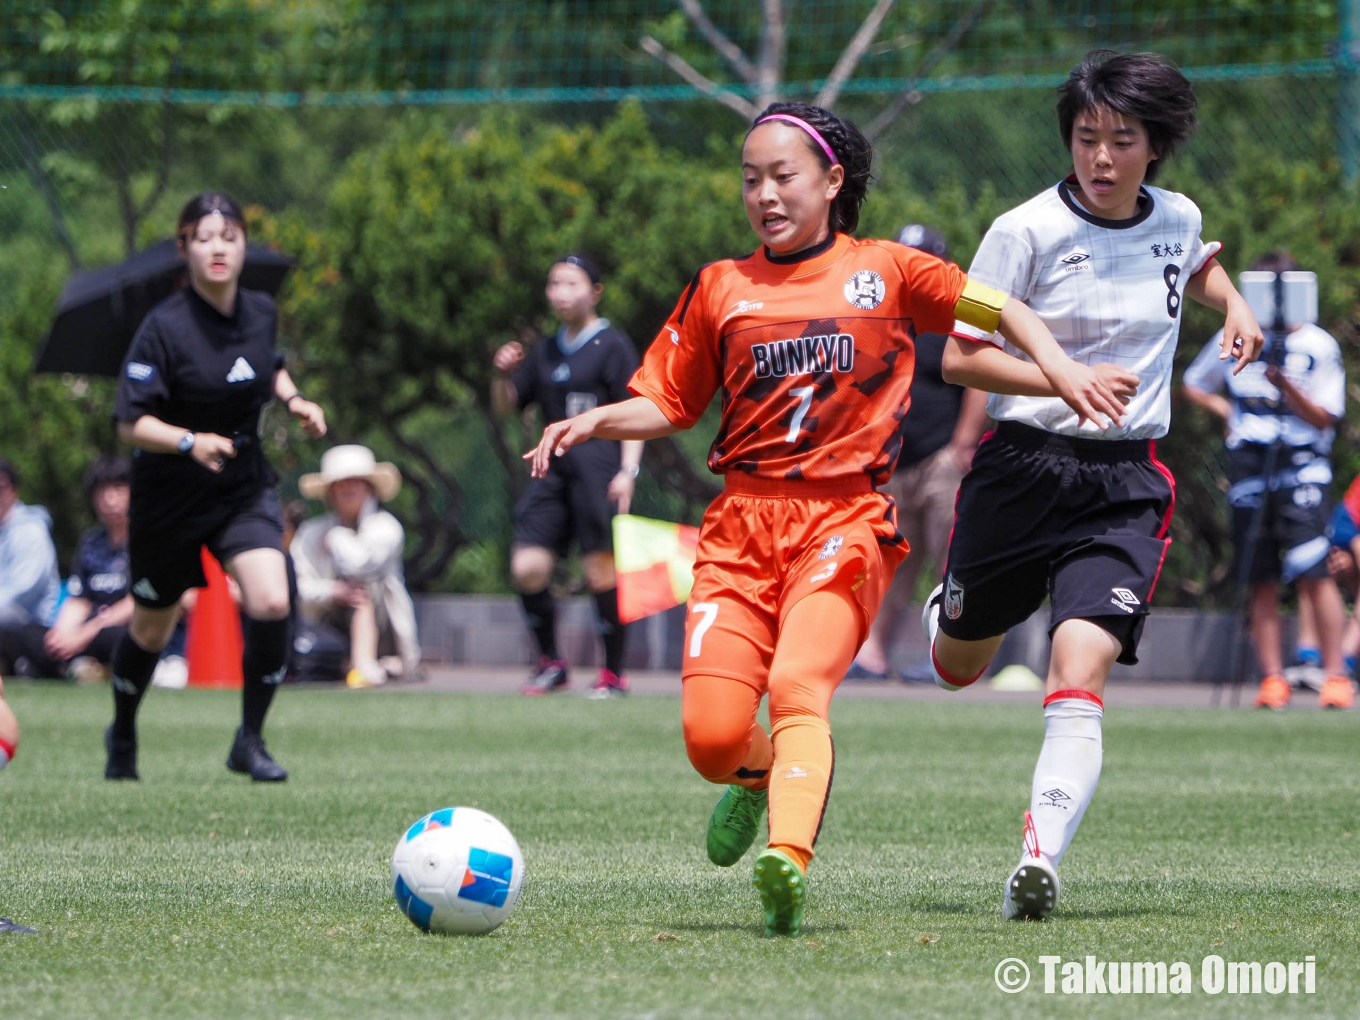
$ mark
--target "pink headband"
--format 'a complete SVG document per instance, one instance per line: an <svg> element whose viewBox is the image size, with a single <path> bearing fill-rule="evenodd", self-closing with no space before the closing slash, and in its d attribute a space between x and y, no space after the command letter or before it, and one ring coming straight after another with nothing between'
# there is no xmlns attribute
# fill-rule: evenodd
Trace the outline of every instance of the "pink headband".
<svg viewBox="0 0 1360 1020"><path fill-rule="evenodd" d="M840 161L835 155L832 149L819 132L809 123L804 120L792 115L780 113L776 113L766 116L757 122L757 126L773 120L783 121L794 125L800 128L810 135L815 142L819 145L833 166L840 165Z"/></svg>

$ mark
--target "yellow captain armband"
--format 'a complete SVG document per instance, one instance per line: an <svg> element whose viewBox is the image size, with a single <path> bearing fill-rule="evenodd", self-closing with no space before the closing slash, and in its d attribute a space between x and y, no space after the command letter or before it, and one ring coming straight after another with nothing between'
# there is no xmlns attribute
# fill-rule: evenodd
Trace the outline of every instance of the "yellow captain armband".
<svg viewBox="0 0 1360 1020"><path fill-rule="evenodd" d="M970 279L965 282L962 293L954 309L956 319L988 333L994 333L998 329L1000 313L1008 298L1006 293Z"/></svg>

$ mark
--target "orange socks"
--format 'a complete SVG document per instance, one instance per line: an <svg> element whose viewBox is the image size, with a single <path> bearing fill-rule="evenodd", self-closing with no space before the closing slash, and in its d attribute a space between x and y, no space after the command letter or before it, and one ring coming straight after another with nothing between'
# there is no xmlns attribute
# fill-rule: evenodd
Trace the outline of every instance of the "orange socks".
<svg viewBox="0 0 1360 1020"><path fill-rule="evenodd" d="M769 787L770 846L779 849L795 860L804 872L813 856L813 847L819 832L832 780L834 755L829 726L825 719L809 715L794 715L781 720L774 728L775 759Z"/></svg>

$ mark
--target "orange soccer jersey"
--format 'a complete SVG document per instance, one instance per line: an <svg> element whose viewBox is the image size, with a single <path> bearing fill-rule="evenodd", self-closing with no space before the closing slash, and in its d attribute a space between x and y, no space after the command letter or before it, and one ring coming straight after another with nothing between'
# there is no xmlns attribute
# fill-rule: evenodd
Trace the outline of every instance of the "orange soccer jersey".
<svg viewBox="0 0 1360 1020"><path fill-rule="evenodd" d="M917 332L949 333L957 317L968 318L965 275L958 267L897 243L832 234L823 250L788 263L768 255L763 248L749 256L709 264L697 273L630 383L631 392L651 399L675 426L692 427L721 386L723 418L709 456L709 468L720 474L739 472L769 480L832 480L867 474L875 486L890 476L900 445L898 427L906 412L914 362L913 338Z"/></svg>
<svg viewBox="0 0 1360 1020"><path fill-rule="evenodd" d="M1003 295L969 282L957 266L890 241L861 241L834 233L819 252L785 263L760 250L748 257L710 264L699 271L629 384L632 391L653 401L673 424L683 428L693 425L721 386L722 420L709 457L710 469L727 476L725 495L705 515L696 565L684 672L731 676L762 688L778 631L788 610L809 591L844 587L869 624L888 581L907 550L889 500L871 490L894 469L914 364L915 331L948 332L958 317L993 330ZM729 602L735 606L706 623L693 607ZM761 503L781 496L789 505L778 511ZM711 638L692 634L713 627Z"/></svg>

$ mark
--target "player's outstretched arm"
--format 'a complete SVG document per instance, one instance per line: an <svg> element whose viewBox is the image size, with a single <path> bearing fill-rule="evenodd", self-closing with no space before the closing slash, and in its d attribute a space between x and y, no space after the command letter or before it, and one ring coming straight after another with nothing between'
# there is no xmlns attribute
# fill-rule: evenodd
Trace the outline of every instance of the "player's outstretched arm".
<svg viewBox="0 0 1360 1020"><path fill-rule="evenodd" d="M617 403L602 405L575 417L551 424L545 430L537 448L523 455L523 459L531 461L531 477L540 478L546 475L553 456L562 456L572 447L591 438L626 440L648 440L670 435L679 431L652 401L644 397L636 397Z"/></svg>
<svg viewBox="0 0 1360 1020"><path fill-rule="evenodd" d="M1011 356L992 344L984 341L961 340L958 336L950 336L944 350L942 373L946 382L1000 394L1045 397L1059 397L1058 393L1048 379L1036 365ZM1136 393L1139 382L1137 375L1117 365L1102 363L1091 368L1108 386L1123 406Z"/></svg>
<svg viewBox="0 0 1360 1020"><path fill-rule="evenodd" d="M1186 295L1197 302L1226 314L1219 360L1237 359L1232 372L1235 376L1247 365L1258 358L1264 343L1263 333L1250 308L1234 286L1226 270L1213 258L1188 281L1185 287Z"/></svg>
<svg viewBox="0 0 1360 1020"><path fill-rule="evenodd" d="M1000 313L998 330L1011 343L1031 359L1051 385L1053 393L1065 402L1077 414L1079 423L1089 420L1103 429L1108 427L1108 422L1101 422L1101 415L1116 424L1122 424L1123 403L1116 394L1110 382L1093 368L1076 362L1067 357L1042 321L1028 306L1013 298L1008 298Z"/></svg>

